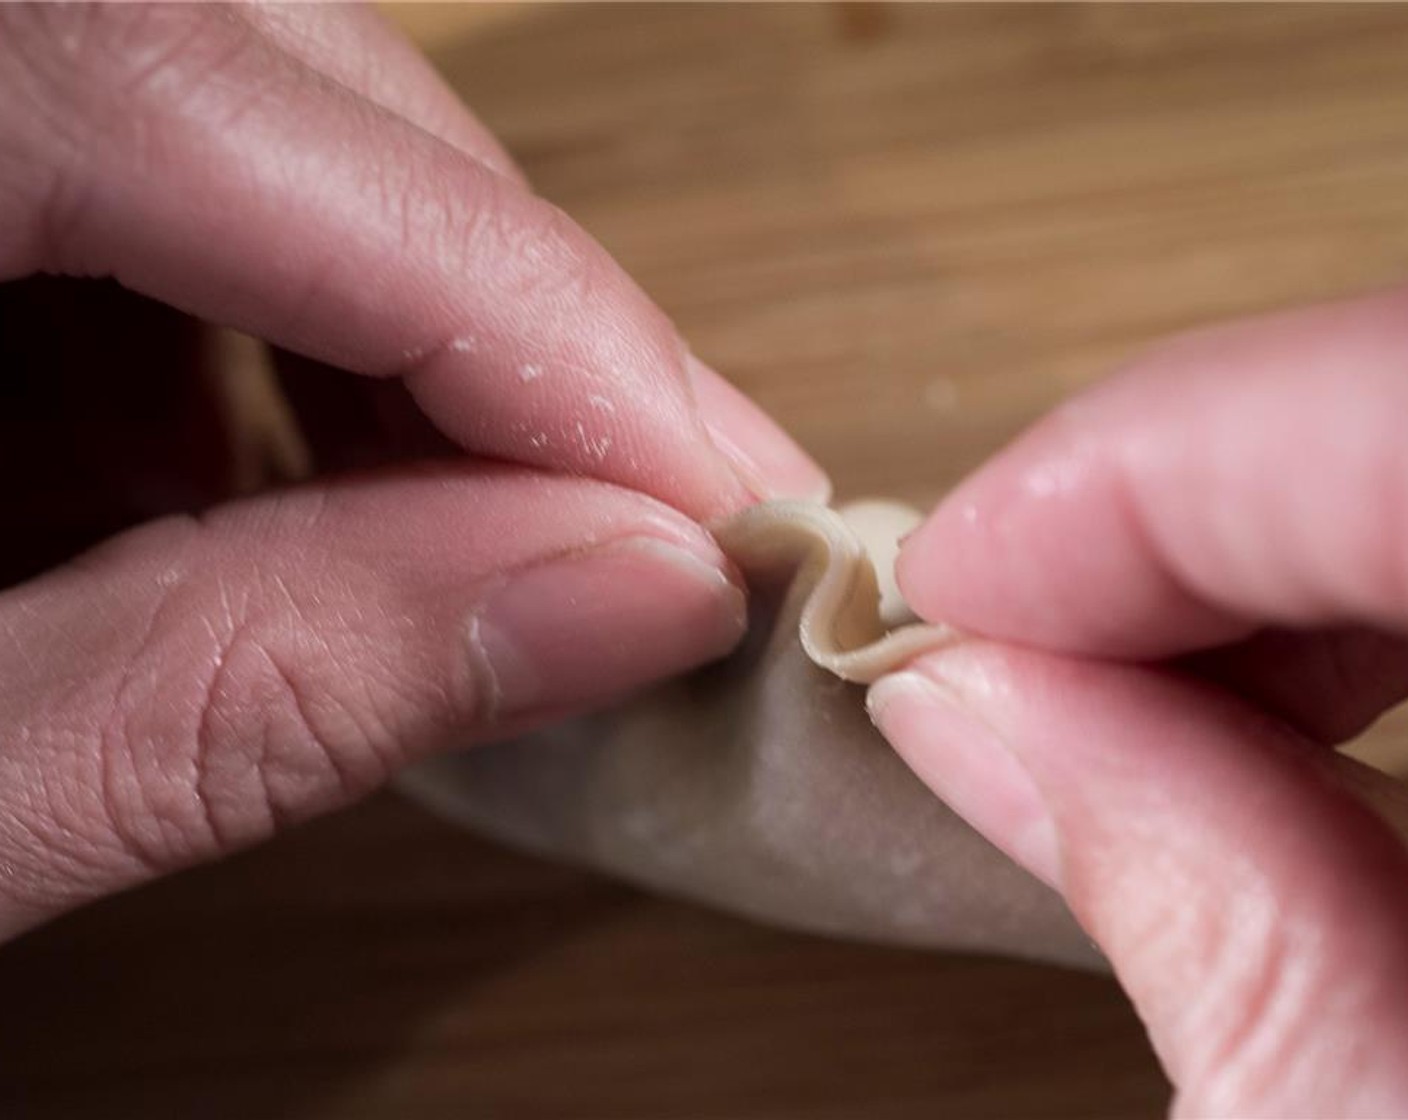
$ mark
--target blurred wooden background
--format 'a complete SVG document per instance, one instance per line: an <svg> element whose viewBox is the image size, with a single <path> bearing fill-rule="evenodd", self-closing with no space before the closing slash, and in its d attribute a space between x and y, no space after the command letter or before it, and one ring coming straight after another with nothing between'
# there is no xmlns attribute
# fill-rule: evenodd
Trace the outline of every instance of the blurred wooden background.
<svg viewBox="0 0 1408 1120"><path fill-rule="evenodd" d="M1042 410L1157 335L1205 320L1390 284L1408 267L1408 11L1391 6L820 7L408 7L394 11L550 197L601 238L678 321L699 352L763 403L833 472L842 496L886 492L926 502ZM1153 1117L1168 1095L1133 1015L1110 980L1017 963L856 947L770 931L509 854L455 832L388 795L249 855L92 908L0 952L0 1112L7 1117L499 1117L648 1118ZM1384 749L1403 737L1390 725L1375 741Z"/></svg>

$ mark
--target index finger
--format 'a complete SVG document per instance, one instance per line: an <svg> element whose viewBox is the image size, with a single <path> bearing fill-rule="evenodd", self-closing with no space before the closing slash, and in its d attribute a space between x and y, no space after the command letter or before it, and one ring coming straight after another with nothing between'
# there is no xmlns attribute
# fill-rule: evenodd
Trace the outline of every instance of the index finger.
<svg viewBox="0 0 1408 1120"><path fill-rule="evenodd" d="M1056 411L962 484L905 544L899 566L901 586L920 614L991 636L1088 655L1155 658L1232 641L1270 624L1291 627L1357 624L1408 631L1408 564L1403 527L1408 516L1408 442L1403 439L1403 417L1408 414L1408 293L1399 292L1267 317L1178 339Z"/></svg>
<svg viewBox="0 0 1408 1120"><path fill-rule="evenodd" d="M0 276L46 271L113 276L132 289L348 370L380 377L401 376L437 427L467 450L616 483L650 494L696 517L714 516L744 502L748 493L711 442L693 402L685 371L685 349L669 321L594 241L559 211L462 151L296 63L239 19L191 6L134 9L6 11L0 77L11 118L0 143L19 158L7 164Z"/></svg>

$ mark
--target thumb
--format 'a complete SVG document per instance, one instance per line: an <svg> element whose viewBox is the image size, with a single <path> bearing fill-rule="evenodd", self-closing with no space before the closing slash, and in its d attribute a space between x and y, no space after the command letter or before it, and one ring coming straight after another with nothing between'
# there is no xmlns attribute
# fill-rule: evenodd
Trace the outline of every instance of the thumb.
<svg viewBox="0 0 1408 1120"><path fill-rule="evenodd" d="M704 531L655 500L608 484L507 468L450 464L338 482L224 507L200 519L167 519L124 534L55 572L0 595L0 938L96 896L260 840L277 828L351 801L423 753L516 732L723 654L743 630L744 604L723 557Z"/></svg>
<svg viewBox="0 0 1408 1120"><path fill-rule="evenodd" d="M1395 834L1357 799L1336 758L1222 693L1151 669L1092 663L974 641L926 657L872 687L870 705L879 726L922 779L988 837L1060 892L1109 958L1149 1029L1154 1045L1179 1092L1175 1112L1185 1116L1386 1116L1408 1111L1408 855Z"/></svg>

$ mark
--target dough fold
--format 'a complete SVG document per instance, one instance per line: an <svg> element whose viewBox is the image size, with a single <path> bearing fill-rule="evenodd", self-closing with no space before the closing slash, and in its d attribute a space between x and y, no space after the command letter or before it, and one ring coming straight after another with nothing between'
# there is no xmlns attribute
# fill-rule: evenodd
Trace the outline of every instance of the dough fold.
<svg viewBox="0 0 1408 1120"><path fill-rule="evenodd" d="M942 804L916 779L868 722L859 685L952 638L943 628L916 623L908 616L891 578L898 538L918 521L915 513L892 503L864 503L838 513L809 503L777 502L751 508L717 528L716 537L750 584L750 632L726 661L646 691L615 709L508 742L474 748L421 765L402 781L411 794L458 822L524 849L590 866L656 890L718 906L780 925L847 937L942 948L991 951L1089 965L1100 959L1057 895L1009 861Z"/></svg>

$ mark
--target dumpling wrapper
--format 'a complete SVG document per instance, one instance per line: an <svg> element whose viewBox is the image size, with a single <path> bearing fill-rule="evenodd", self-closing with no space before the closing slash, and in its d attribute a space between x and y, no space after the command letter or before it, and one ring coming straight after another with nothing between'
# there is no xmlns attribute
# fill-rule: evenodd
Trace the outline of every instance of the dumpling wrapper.
<svg viewBox="0 0 1408 1120"><path fill-rule="evenodd" d="M998 952L1092 966L1101 959L1056 894L1011 862L949 810L918 781L869 722L859 685L952 638L941 628L910 622L889 576L900 536L918 522L916 513L893 503L863 503L839 513L810 503L776 502L749 509L716 530L719 543L744 574L751 589L749 634L736 652L721 663L646 691L617 708L508 742L474 748L421 765L402 780L412 794L452 819L522 849L592 867L666 894L693 899L779 925L851 938L931 947Z"/></svg>

